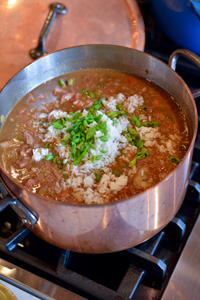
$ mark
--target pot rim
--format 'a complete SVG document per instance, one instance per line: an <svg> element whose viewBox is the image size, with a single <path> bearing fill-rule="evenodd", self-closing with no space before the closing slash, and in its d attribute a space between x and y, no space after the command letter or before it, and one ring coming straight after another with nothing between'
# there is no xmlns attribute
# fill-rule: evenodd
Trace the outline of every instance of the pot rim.
<svg viewBox="0 0 200 300"><path fill-rule="evenodd" d="M186 89L189 95L195 112L194 121L194 130L192 134L192 138L188 149L185 155L181 161L175 169L171 172L164 178L155 185L141 192L126 199L118 201L99 204L85 204L79 203L75 204L64 202L41 196L37 193L37 197L47 202L51 202L66 206L75 207L81 207L85 208L94 207L98 207L100 208L106 206L110 206L118 204L123 202L132 201L138 197L138 195L143 195L157 188L158 186L166 181L176 173L177 168L181 168L182 165L185 161L190 153L193 149L197 133L198 125L198 116L196 104L193 97L192 93L188 86L180 75L166 64L166 63L152 55L139 50L123 46L106 44L91 44L87 45L83 45L66 48L48 54L44 56L39 58L35 61L32 62L23 68L12 77L4 86L0 92L0 95L4 89L9 83L12 80L22 71L30 65L37 63L38 60L42 60L47 56L53 55L60 52L78 48L95 48L100 47L121 48L128 49L134 52L139 52L146 56L150 56L155 60L162 64L166 67L177 76L183 85ZM4 173L9 179L11 181L23 190L26 190L29 194L36 195L9 174L7 172L0 164L0 171ZM9 191L11 189L8 187ZM11 192L14 195L12 191Z"/></svg>

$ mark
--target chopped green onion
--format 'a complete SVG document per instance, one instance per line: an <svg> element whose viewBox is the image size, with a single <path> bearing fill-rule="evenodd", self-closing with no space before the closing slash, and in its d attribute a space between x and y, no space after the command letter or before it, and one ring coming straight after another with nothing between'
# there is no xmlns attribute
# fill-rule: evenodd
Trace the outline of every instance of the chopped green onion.
<svg viewBox="0 0 200 300"><path fill-rule="evenodd" d="M141 138L139 137L135 142L135 146L140 150L142 150L144 143L143 143Z"/></svg>
<svg viewBox="0 0 200 300"><path fill-rule="evenodd" d="M109 112L107 115L108 117L113 118L117 117L117 112L113 111Z"/></svg>
<svg viewBox="0 0 200 300"><path fill-rule="evenodd" d="M105 150L101 150L101 154L102 153L106 154L108 152Z"/></svg>
<svg viewBox="0 0 200 300"><path fill-rule="evenodd" d="M97 159L97 161L101 159L103 155L98 155L95 159L96 161Z"/></svg>
<svg viewBox="0 0 200 300"><path fill-rule="evenodd" d="M169 159L169 161L173 163L173 164L177 164L176 165L180 163L180 159L179 158L170 156Z"/></svg>
<svg viewBox="0 0 200 300"><path fill-rule="evenodd" d="M136 165L136 159L134 159L130 162L129 163L129 167L134 167L132 166Z"/></svg>
<svg viewBox="0 0 200 300"><path fill-rule="evenodd" d="M97 182L100 182L101 178L104 173L104 171L103 170L99 170L97 169L93 172L95 173L95 177Z"/></svg>
<svg viewBox="0 0 200 300"><path fill-rule="evenodd" d="M110 112L106 115L110 118L115 118L120 115L123 116L127 116L127 113L125 111L121 110L119 111L115 111L117 112L113 111Z"/></svg>
<svg viewBox="0 0 200 300"><path fill-rule="evenodd" d="M119 103L118 102L117 107L121 112L123 110L123 106Z"/></svg>
<svg viewBox="0 0 200 300"><path fill-rule="evenodd" d="M62 87L67 85L66 84L64 80L63 79L59 79L58 81L60 86Z"/></svg>
<svg viewBox="0 0 200 300"><path fill-rule="evenodd" d="M141 109L145 111L147 110L147 106L143 105L139 107L141 108L139 109Z"/></svg>
<svg viewBox="0 0 200 300"><path fill-rule="evenodd" d="M122 172L123 171L116 170L112 172L115 176L119 176Z"/></svg>
<svg viewBox="0 0 200 300"><path fill-rule="evenodd" d="M102 124L102 121L98 127L100 131L106 135L108 131L107 129L107 125L106 121L104 122Z"/></svg>
<svg viewBox="0 0 200 300"><path fill-rule="evenodd" d="M60 122L56 121L55 121L51 124L53 124L53 128L61 130L66 126L64 124L63 126Z"/></svg>
<svg viewBox="0 0 200 300"><path fill-rule="evenodd" d="M95 121L98 122L100 121L103 116L104 115L99 114L98 117L94 118Z"/></svg>
<svg viewBox="0 0 200 300"><path fill-rule="evenodd" d="M148 155L149 157L149 152L147 150L143 149L144 150L138 151L136 159L139 160L141 160L147 157Z"/></svg>
<svg viewBox="0 0 200 300"><path fill-rule="evenodd" d="M68 174L67 173L63 173L63 178L66 180L68 178Z"/></svg>
<svg viewBox="0 0 200 300"><path fill-rule="evenodd" d="M89 91L86 89L82 89L81 92L83 95L84 93L87 94L90 98L94 99L94 93L90 91Z"/></svg>
<svg viewBox="0 0 200 300"><path fill-rule="evenodd" d="M121 110L117 112L117 115L120 115L125 117L126 115L127 117L127 113L125 111Z"/></svg>
<svg viewBox="0 0 200 300"><path fill-rule="evenodd" d="M94 106L90 107L89 111L94 112L94 110L97 110L101 108L102 107L102 103L101 103L103 99L103 97L100 97L99 100L96 100L93 105Z"/></svg>
<svg viewBox="0 0 200 300"><path fill-rule="evenodd" d="M140 121L139 120L139 115L134 116L132 117L132 121L136 126L136 127L140 128L142 126Z"/></svg>
<svg viewBox="0 0 200 300"><path fill-rule="evenodd" d="M101 136L99 138L101 141L106 142L109 140L110 136L108 133L107 135Z"/></svg>
<svg viewBox="0 0 200 300"><path fill-rule="evenodd" d="M72 78L68 80L68 84L69 86L73 86L74 78L73 80Z"/></svg>
<svg viewBox="0 0 200 300"><path fill-rule="evenodd" d="M62 161L58 161L57 159L55 162L56 162L59 169L64 169L65 165ZM54 162L54 161L53 162Z"/></svg>
<svg viewBox="0 0 200 300"><path fill-rule="evenodd" d="M161 124L157 121L154 121L150 122L145 122L141 123L141 126L147 127L151 127L154 128L160 125Z"/></svg>
<svg viewBox="0 0 200 300"><path fill-rule="evenodd" d="M92 126L94 127L91 127L88 131L86 135L86 140L88 140L92 138L95 134L96 130L96 126Z"/></svg>
<svg viewBox="0 0 200 300"><path fill-rule="evenodd" d="M129 127L128 130L132 135L138 135L137 131L135 129L131 127Z"/></svg>
<svg viewBox="0 0 200 300"><path fill-rule="evenodd" d="M52 154L48 154L45 158L45 160L49 161L54 159L55 157L56 156Z"/></svg>
<svg viewBox="0 0 200 300"><path fill-rule="evenodd" d="M67 143L67 141L63 139L61 141L60 139L60 143L63 145L66 145Z"/></svg>
<svg viewBox="0 0 200 300"><path fill-rule="evenodd" d="M91 161L93 164L96 160L97 161L101 159L103 155L97 155L99 156L94 157L96 156L92 156Z"/></svg>
<svg viewBox="0 0 200 300"><path fill-rule="evenodd" d="M130 163L127 163L122 166L124 168L130 165L128 164Z"/></svg>
<svg viewBox="0 0 200 300"><path fill-rule="evenodd" d="M120 122L116 119L113 119L113 127L116 123L117 124Z"/></svg>
<svg viewBox="0 0 200 300"><path fill-rule="evenodd" d="M141 138L137 132L134 130L136 129L134 129L130 127L129 129L128 127L128 133L126 137L127 139L131 144L131 145L136 146L140 151L143 147L143 143Z"/></svg>
<svg viewBox="0 0 200 300"><path fill-rule="evenodd" d="M80 156L78 157L74 160L72 164L74 165L79 164L82 159L82 157Z"/></svg>
<svg viewBox="0 0 200 300"><path fill-rule="evenodd" d="M46 143L44 146L44 148L48 148L50 144L51 143Z"/></svg>

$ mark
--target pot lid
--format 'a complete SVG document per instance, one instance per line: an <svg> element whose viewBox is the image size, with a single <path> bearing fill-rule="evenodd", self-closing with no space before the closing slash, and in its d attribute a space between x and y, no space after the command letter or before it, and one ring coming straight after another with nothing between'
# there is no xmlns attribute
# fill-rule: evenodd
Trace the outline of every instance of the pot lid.
<svg viewBox="0 0 200 300"><path fill-rule="evenodd" d="M143 51L145 40L144 21L136 0L75 0L71 1L63 0L61 2L67 9L67 14L57 14L46 40L45 47L48 53L74 46L88 44L109 44L125 46L137 49ZM40 33L48 14L52 0L45 0L41 1L37 0L2 0L0 4L0 26L1 30L0 65L0 89L5 85L7 81L24 67L33 61L29 54L30 50L37 46Z"/></svg>

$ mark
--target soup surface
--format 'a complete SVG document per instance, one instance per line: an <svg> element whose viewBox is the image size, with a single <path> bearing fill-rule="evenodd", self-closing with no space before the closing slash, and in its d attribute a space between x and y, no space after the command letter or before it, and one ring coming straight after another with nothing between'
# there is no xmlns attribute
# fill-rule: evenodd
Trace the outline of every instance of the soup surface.
<svg viewBox="0 0 200 300"><path fill-rule="evenodd" d="M5 121L1 132L0 153L1 163L10 174L31 191L45 197L72 203L100 204L125 199L155 185L169 174L183 158L190 143L190 137L185 114L171 96L158 86L148 80L114 70L96 69L77 71L54 79L38 87L23 98L13 109Z"/></svg>

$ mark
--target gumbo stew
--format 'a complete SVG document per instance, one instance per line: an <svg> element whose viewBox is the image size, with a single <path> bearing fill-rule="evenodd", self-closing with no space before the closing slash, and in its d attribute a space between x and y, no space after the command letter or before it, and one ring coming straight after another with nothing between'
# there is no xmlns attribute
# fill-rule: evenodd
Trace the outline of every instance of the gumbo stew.
<svg viewBox="0 0 200 300"><path fill-rule="evenodd" d="M5 121L1 131L0 152L0 159L6 171L13 177L34 193L49 198L70 203L99 204L126 199L155 185L173 171L183 158L190 144L190 136L186 116L180 107L170 95L160 87L145 79L115 70L100 69L76 71L51 80L36 88L17 103Z"/></svg>

